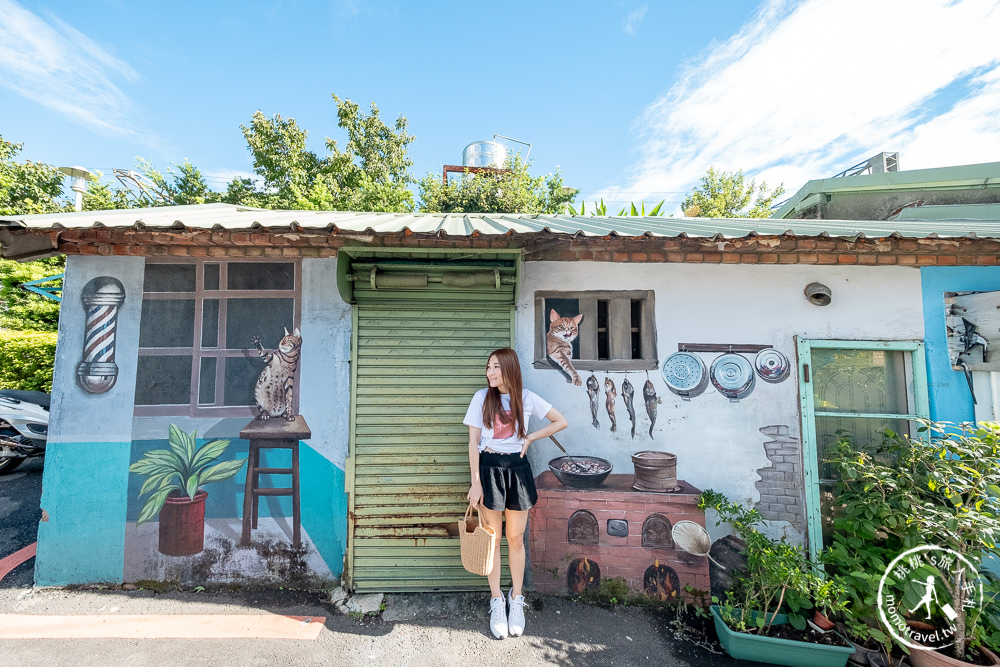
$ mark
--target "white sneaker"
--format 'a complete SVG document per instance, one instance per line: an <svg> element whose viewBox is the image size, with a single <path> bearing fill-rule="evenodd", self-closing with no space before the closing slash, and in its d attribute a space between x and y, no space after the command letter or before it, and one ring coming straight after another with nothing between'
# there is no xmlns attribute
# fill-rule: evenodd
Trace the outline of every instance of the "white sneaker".
<svg viewBox="0 0 1000 667"><path fill-rule="evenodd" d="M508 627L510 636L519 636L523 634L525 626L524 608L528 606L524 599L524 595L512 596L512 589L508 597L509 601L509 608Z"/></svg>
<svg viewBox="0 0 1000 667"><path fill-rule="evenodd" d="M496 638L501 639L508 636L508 623L505 600L503 596L492 599L490 605L491 610L490 621L490 628L492 633Z"/></svg>

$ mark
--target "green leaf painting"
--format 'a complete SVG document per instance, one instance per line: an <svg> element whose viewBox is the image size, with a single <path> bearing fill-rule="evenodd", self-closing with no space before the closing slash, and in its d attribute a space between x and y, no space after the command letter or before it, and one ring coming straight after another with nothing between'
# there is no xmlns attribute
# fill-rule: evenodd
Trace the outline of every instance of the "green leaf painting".
<svg viewBox="0 0 1000 667"><path fill-rule="evenodd" d="M246 462L246 458L218 462L219 458L230 444L230 440L213 440L197 446L197 430L189 434L171 423L169 427L168 449L151 450L130 466L129 471L146 477L138 496L148 495L136 521L137 526L157 517L167 498L171 493L184 494L193 500L200 487L209 483L226 481L236 476Z"/></svg>

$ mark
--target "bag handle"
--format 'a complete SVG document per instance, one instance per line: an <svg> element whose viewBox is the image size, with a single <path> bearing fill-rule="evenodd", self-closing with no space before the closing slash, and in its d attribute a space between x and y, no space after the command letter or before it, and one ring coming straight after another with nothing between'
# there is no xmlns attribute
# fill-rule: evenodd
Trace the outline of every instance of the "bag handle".
<svg viewBox="0 0 1000 667"><path fill-rule="evenodd" d="M477 519L480 526L482 526L482 518L478 506L475 506L470 502L464 517L464 520L467 521L471 514L473 507L475 507L476 511Z"/></svg>

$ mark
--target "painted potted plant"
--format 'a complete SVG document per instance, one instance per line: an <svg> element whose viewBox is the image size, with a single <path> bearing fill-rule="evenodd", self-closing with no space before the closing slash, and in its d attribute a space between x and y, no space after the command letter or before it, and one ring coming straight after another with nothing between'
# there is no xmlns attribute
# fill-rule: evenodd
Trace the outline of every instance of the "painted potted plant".
<svg viewBox="0 0 1000 667"><path fill-rule="evenodd" d="M929 547L946 549L971 563L981 576L978 581L965 576L965 570L924 560L905 577L888 577L885 584L900 603L905 623L931 621L931 627L947 625L950 646L939 651L928 648L911 648L897 641L915 667L929 665L1000 664L992 650L1000 646L1000 630L993 625L990 605L999 590L995 578L979 568L985 555L998 553L1000 538L1000 425L957 426L924 421L918 431L923 437L918 440L887 431L883 442L859 448L843 433L833 447L830 461L839 474L837 504L842 513L835 522L835 540L826 559L848 591L860 603L851 610L877 616L877 583L893 560L910 549ZM912 614L921 602L922 595L934 593L937 603L932 619ZM868 619L868 636L888 645L890 639ZM932 581L942 590L939 597L925 582ZM972 599L981 589L982 599ZM853 626L863 629L855 617Z"/></svg>
<svg viewBox="0 0 1000 667"><path fill-rule="evenodd" d="M823 577L815 564L811 563L800 546L772 538L762 532L763 518L757 510L730 501L722 494L707 489L699 499L699 508L716 510L717 524L728 523L746 544L747 569L732 574L735 584L725 600L711 608L720 642L732 657L792 666L807 664L819 667L843 667L854 650L838 633L815 633L807 630L807 615L811 617L814 603L832 612L843 610L842 590L836 583Z"/></svg>
<svg viewBox="0 0 1000 667"><path fill-rule="evenodd" d="M204 519L206 491L200 488L207 483L225 481L235 477L245 463L246 458L217 462L229 444L230 440L214 440L197 446L197 431L188 434L171 423L169 427L169 448L149 451L141 459L130 466L129 471L146 477L138 496L149 494L135 522L138 526L159 516L159 551L165 555L180 556L196 554L204 548Z"/></svg>

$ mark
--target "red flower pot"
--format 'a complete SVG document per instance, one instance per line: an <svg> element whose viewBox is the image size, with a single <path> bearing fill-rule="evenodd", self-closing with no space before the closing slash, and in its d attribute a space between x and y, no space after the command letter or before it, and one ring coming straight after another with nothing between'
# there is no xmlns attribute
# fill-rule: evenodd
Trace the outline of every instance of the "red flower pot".
<svg viewBox="0 0 1000 667"><path fill-rule="evenodd" d="M204 549L204 524L206 491L199 489L193 500L183 493L173 492L167 498L159 514L159 553L170 556L184 556L196 554Z"/></svg>
<svg viewBox="0 0 1000 667"><path fill-rule="evenodd" d="M932 650L911 649L910 654L910 662L915 667L961 667L973 664L962 660L958 660L948 655ZM984 647L980 647L980 651L989 662L986 664L995 665L1000 665L1000 659L993 653Z"/></svg>
<svg viewBox="0 0 1000 667"><path fill-rule="evenodd" d="M833 629L835 625L827 616L817 609L814 613L813 623L822 629L828 631Z"/></svg>

